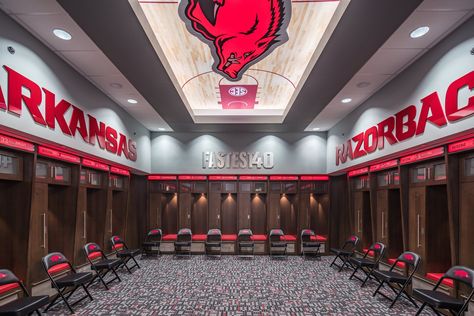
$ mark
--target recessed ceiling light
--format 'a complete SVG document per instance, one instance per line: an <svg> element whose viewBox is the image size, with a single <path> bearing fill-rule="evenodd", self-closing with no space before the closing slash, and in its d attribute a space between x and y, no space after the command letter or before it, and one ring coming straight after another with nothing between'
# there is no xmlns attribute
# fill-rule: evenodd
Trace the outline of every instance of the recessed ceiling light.
<svg viewBox="0 0 474 316"><path fill-rule="evenodd" d="M346 99L342 99L341 102L344 103L349 103L353 100L350 98L344 98Z"/></svg>
<svg viewBox="0 0 474 316"><path fill-rule="evenodd" d="M370 84L370 82L363 81L356 84L358 85L355 85L359 88L364 88L369 86Z"/></svg>
<svg viewBox="0 0 474 316"><path fill-rule="evenodd" d="M123 87L122 86L120 83L112 83L109 85L113 88L119 89Z"/></svg>
<svg viewBox="0 0 474 316"><path fill-rule="evenodd" d="M57 37L63 40L64 40L68 41L72 39L72 38L71 34L66 31L62 29L57 28L53 30L53 34Z"/></svg>
<svg viewBox="0 0 474 316"><path fill-rule="evenodd" d="M314 131L318 131L321 129L317 127L312 129Z"/></svg>
<svg viewBox="0 0 474 316"><path fill-rule="evenodd" d="M128 99L127 102L131 104L136 104L139 102L137 100L133 99Z"/></svg>
<svg viewBox="0 0 474 316"><path fill-rule="evenodd" d="M423 26L414 30L410 33L410 37L413 38L418 38L423 36L429 32L430 28L427 26Z"/></svg>
<svg viewBox="0 0 474 316"><path fill-rule="evenodd" d="M165 131L165 128L158 128L159 131Z"/></svg>

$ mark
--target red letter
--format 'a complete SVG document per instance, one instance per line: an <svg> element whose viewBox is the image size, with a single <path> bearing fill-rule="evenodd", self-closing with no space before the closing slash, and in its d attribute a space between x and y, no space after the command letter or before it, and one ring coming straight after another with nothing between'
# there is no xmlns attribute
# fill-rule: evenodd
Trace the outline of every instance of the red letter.
<svg viewBox="0 0 474 316"><path fill-rule="evenodd" d="M356 144L356 148L354 149L353 156L354 159L361 157L368 154L363 150L361 149L363 144L364 138L364 133L360 133L352 138L352 139Z"/></svg>
<svg viewBox="0 0 474 316"><path fill-rule="evenodd" d="M375 151L377 147L378 141L378 136L377 127L373 126L366 131L364 135L364 149L367 153L371 153ZM372 139L370 143L370 136L373 136L371 137Z"/></svg>
<svg viewBox="0 0 474 316"><path fill-rule="evenodd" d="M117 155L120 157L123 151L125 158L129 159L128 158L128 147L127 140L126 136L120 133L119 136L120 134L118 149Z"/></svg>
<svg viewBox="0 0 474 316"><path fill-rule="evenodd" d="M86 143L88 140L88 138L86 124L83 111L78 108L74 106L73 105L73 110L69 126L71 132L73 136L75 136L77 129Z"/></svg>
<svg viewBox="0 0 474 316"><path fill-rule="evenodd" d="M51 92L43 88L45 95L46 117L46 121L49 128L55 129L55 122L57 121L60 127L62 132L68 135L71 135L71 132L64 118L64 115L67 111L71 105L68 101L62 100L55 106L55 95Z"/></svg>
<svg viewBox="0 0 474 316"><path fill-rule="evenodd" d="M117 131L111 127L107 127L106 130L106 141L107 139L106 146L106 150L112 153L116 154L117 152Z"/></svg>
<svg viewBox="0 0 474 316"><path fill-rule="evenodd" d="M40 87L32 81L6 66L4 66L8 73L8 111L16 114L20 117L22 110L22 101L25 103L35 122L45 127L46 123L39 109L39 107L42 101L42 95ZM22 88L24 87L30 91L30 95L29 97L22 95Z"/></svg>
<svg viewBox="0 0 474 316"><path fill-rule="evenodd" d="M0 88L0 109L4 110L8 109L6 107L6 104L4 96L2 92L1 85Z"/></svg>
<svg viewBox="0 0 474 316"><path fill-rule="evenodd" d="M97 138L100 148L103 149L106 147L105 142L105 132L106 128L104 123L100 122L100 129L97 122L97 121L93 116L89 115L88 114L89 120L89 143L93 145L95 145L95 139Z"/></svg>
<svg viewBox="0 0 474 316"><path fill-rule="evenodd" d="M410 106L406 108L395 114L396 122L396 136L399 141L403 141L414 136L416 131L416 124L415 120L416 114L416 108L414 105L410 105ZM404 121L406 116L406 122ZM406 131L405 129L406 126Z"/></svg>
<svg viewBox="0 0 474 316"><path fill-rule="evenodd" d="M416 134L417 135L424 133L427 121L429 121L439 127L441 127L447 124L447 121L444 115L442 107L437 92L434 92L421 100L422 106L418 123ZM430 112L431 109L431 116L428 116Z"/></svg>
<svg viewBox="0 0 474 316"><path fill-rule="evenodd" d="M446 115L450 122L458 120L474 114L474 97L470 97L468 100L468 104L460 108L458 102L458 94L459 90L465 86L468 86L471 91L474 87L474 71L471 72L456 80L448 87L446 95L446 105L445 103Z"/></svg>
<svg viewBox="0 0 474 316"><path fill-rule="evenodd" d="M377 124L379 125L378 126L378 146L379 150L384 148L384 144L385 138L389 144L392 145L398 142L393 133L393 132L395 125L395 118L392 116Z"/></svg>
<svg viewBox="0 0 474 316"><path fill-rule="evenodd" d="M132 161L136 161L137 159L137 155L136 142L130 139L129 142L129 159Z"/></svg>

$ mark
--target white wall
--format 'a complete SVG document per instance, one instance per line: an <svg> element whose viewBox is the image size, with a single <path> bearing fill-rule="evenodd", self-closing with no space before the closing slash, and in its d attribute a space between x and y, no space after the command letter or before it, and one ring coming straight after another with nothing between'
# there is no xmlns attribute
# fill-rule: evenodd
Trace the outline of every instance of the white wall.
<svg viewBox="0 0 474 316"><path fill-rule="evenodd" d="M56 55L10 18L0 11L0 65L9 67L27 77L39 85L56 94L56 103L63 98L83 110L86 114L90 114L98 120L103 122L137 142L137 158L135 162L100 149L98 145L93 146L85 142L78 133L73 137L63 134L57 125L55 130L36 124L29 113L27 107L23 105L23 113L20 117L5 111L0 111L0 125L15 130L32 135L43 140L70 147L81 152L99 157L142 171L150 172L150 134L148 130L63 61ZM0 86L6 99L7 97L7 71L1 66L0 71ZM14 47L17 52L12 55L7 50L8 45ZM44 98L40 109L44 116ZM69 118L71 110L65 116Z"/></svg>
<svg viewBox="0 0 474 316"><path fill-rule="evenodd" d="M327 165L329 173L385 156L445 137L474 128L474 115L454 123L449 123L441 128L428 123L424 133L402 142L392 145L385 144L385 148L364 156L336 166L336 146L345 142L349 139L412 104L417 107L417 117L419 116L421 105L421 99L437 90L444 110L446 91L450 83L462 76L474 70L474 56L470 53L474 46L474 18L472 18L463 25L407 69L347 117L340 122L328 132ZM474 93L466 87L459 92L459 105L466 105L468 98L474 96Z"/></svg>
<svg viewBox="0 0 474 316"><path fill-rule="evenodd" d="M325 133L310 134L306 133L265 134L261 133L236 134L228 133L202 134L170 133L172 134L153 133L151 142L152 160L151 169L153 173L160 173L223 174L326 174L326 137ZM202 155L203 151L222 152L274 152L274 168L253 170L243 169L202 169Z"/></svg>

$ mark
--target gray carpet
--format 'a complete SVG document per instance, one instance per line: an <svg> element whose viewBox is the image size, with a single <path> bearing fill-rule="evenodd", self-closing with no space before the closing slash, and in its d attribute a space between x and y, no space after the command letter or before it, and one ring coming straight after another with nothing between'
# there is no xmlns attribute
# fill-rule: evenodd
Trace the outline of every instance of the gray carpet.
<svg viewBox="0 0 474 316"><path fill-rule="evenodd" d="M142 267L130 275L125 271L121 271L122 283L111 283L111 288L108 292L96 284L90 288L95 301L85 301L74 308L79 315L414 315L416 309L404 299L399 300L393 309L388 309L389 301L380 296L372 297L376 284L370 281L365 288L360 288L360 281L348 279L350 271L337 272L335 268L330 268L329 264L333 257L324 257L321 261L305 260L300 257L289 257L285 260L272 260L267 256L256 256L254 260L240 260L235 256L225 256L220 260L207 259L203 256L194 256L189 259L175 259L171 256L165 255L155 259L147 259L139 261ZM48 314L68 314L64 304L58 304ZM427 308L424 315L430 315Z"/></svg>

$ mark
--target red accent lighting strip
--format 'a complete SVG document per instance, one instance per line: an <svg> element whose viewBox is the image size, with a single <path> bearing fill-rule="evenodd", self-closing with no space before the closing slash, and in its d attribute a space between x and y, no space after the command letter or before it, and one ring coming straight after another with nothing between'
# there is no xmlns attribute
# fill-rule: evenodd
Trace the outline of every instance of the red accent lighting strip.
<svg viewBox="0 0 474 316"><path fill-rule="evenodd" d="M72 163L80 163L80 157L62 152L60 151L45 147L41 146L38 146L38 154L44 156Z"/></svg>
<svg viewBox="0 0 474 316"><path fill-rule="evenodd" d="M94 161L87 159L83 158L82 161L83 166L84 166L88 167L105 171L109 171L109 166L105 164Z"/></svg>
<svg viewBox="0 0 474 316"><path fill-rule="evenodd" d="M179 175L178 178L178 180L206 180L207 178L207 176L203 175Z"/></svg>
<svg viewBox="0 0 474 316"><path fill-rule="evenodd" d="M304 176L300 176L300 180L303 181L327 181L329 180L329 176L323 175L302 175Z"/></svg>
<svg viewBox="0 0 474 316"><path fill-rule="evenodd" d="M273 175L275 176L270 176L270 181L294 181L298 180L298 176L284 175Z"/></svg>
<svg viewBox="0 0 474 316"><path fill-rule="evenodd" d="M472 149L474 148L474 138L470 138L465 140L453 143L448 145L448 151L449 153L453 153L467 150Z"/></svg>
<svg viewBox="0 0 474 316"><path fill-rule="evenodd" d="M370 166L370 172L382 170L398 166L398 160L396 159L394 160L392 160L377 164Z"/></svg>
<svg viewBox="0 0 474 316"><path fill-rule="evenodd" d="M350 177L352 177L368 173L369 172L369 168L368 167L364 167L366 168L357 169L349 172L348 175Z"/></svg>
<svg viewBox="0 0 474 316"><path fill-rule="evenodd" d="M173 175L149 175L148 178L148 180L152 181L163 180L176 180L177 178L177 176Z"/></svg>
<svg viewBox="0 0 474 316"><path fill-rule="evenodd" d="M115 167L111 166L113 167L110 167L110 172L113 173L126 176L130 176L130 172L127 170Z"/></svg>
<svg viewBox="0 0 474 316"><path fill-rule="evenodd" d="M237 180L237 176L233 175L211 175L207 178L209 178L209 180L215 180L213 181L220 180Z"/></svg>
<svg viewBox="0 0 474 316"><path fill-rule="evenodd" d="M403 157L399 160L401 165L408 164L419 161L424 160L435 157L440 156L444 154L444 147L439 147L432 149L421 152L411 155Z"/></svg>
<svg viewBox="0 0 474 316"><path fill-rule="evenodd" d="M258 180L260 181L265 180L265 181L268 180L268 176L250 175L241 175L240 177L239 175L239 180L253 181Z"/></svg>
<svg viewBox="0 0 474 316"><path fill-rule="evenodd" d="M35 148L35 146L31 143L11 137L3 135L0 134L0 145L16 149L18 149L30 152L34 152Z"/></svg>

